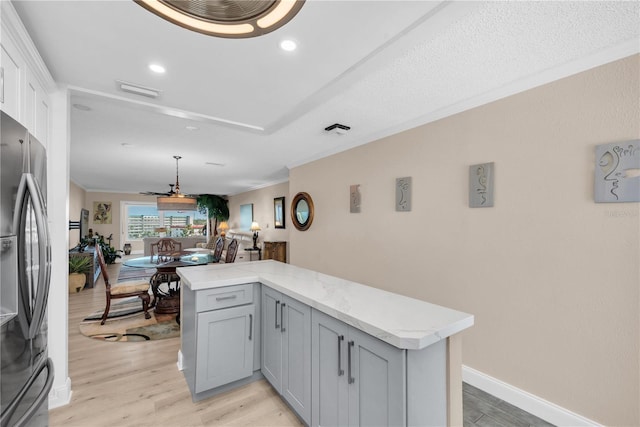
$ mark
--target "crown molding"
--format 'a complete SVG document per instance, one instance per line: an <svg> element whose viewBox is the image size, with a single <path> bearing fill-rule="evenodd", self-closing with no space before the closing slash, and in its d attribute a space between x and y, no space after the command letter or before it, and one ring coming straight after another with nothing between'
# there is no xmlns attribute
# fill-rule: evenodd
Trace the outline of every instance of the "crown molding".
<svg viewBox="0 0 640 427"><path fill-rule="evenodd" d="M0 14L2 29L6 30L6 34L17 48L38 82L47 93L51 93L57 89L57 85L50 73L47 67L10 0L1 0L0 5L1 9Z"/></svg>

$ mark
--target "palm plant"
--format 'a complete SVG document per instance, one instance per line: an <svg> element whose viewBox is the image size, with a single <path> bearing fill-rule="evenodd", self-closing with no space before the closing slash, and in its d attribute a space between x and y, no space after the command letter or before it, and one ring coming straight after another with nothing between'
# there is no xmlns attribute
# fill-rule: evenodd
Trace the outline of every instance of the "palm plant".
<svg viewBox="0 0 640 427"><path fill-rule="evenodd" d="M228 201L221 196L208 194L202 194L197 197L197 205L200 212L203 213L208 214L208 230L211 230L208 235L215 237L217 234L218 221L226 221L229 217Z"/></svg>

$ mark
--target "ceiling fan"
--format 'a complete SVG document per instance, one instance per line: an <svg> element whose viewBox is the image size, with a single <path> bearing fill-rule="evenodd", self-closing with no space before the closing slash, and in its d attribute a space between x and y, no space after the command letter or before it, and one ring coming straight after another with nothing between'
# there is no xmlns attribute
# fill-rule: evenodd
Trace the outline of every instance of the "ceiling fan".
<svg viewBox="0 0 640 427"><path fill-rule="evenodd" d="M151 192L153 191L139 192L141 193L139 194L153 196L151 195L162 196L170 196L174 194L175 194L174 188L175 184L169 184L170 188L170 191L166 192Z"/></svg>
<svg viewBox="0 0 640 427"><path fill-rule="evenodd" d="M197 195L185 195L180 192L178 162L181 158L181 156L173 156L176 160L176 184L169 184L170 188L170 191L165 193L153 192L142 192L139 194L150 195L157 195L157 210L176 210L180 211L191 210L196 210L197 206Z"/></svg>

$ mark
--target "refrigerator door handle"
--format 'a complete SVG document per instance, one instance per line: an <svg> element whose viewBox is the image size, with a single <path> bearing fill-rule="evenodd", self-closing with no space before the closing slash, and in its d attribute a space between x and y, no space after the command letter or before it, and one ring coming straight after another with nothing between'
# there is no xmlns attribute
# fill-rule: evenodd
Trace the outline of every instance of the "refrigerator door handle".
<svg viewBox="0 0 640 427"><path fill-rule="evenodd" d="M34 306L31 312L31 301L27 301L25 309L29 309L30 315L26 317L29 324L27 338L32 339L38 334L44 318L49 289L51 270L51 253L46 211L41 191L33 175L28 173L23 173L17 193L15 209L14 228L17 232L19 237L18 242L25 242L25 234L23 221L27 214L22 210L26 205L26 198L31 195L32 207L35 213L38 238L39 265L38 276L38 282ZM21 270L20 277L24 277Z"/></svg>
<svg viewBox="0 0 640 427"><path fill-rule="evenodd" d="M47 358L34 372L27 382L22 388L14 400L5 408L0 417L0 426L5 427L9 426L9 422L16 409L26 393L31 387L42 371L46 368L48 372L46 381L44 386L32 404L22 416L21 418L11 425L14 427L21 427L26 425L48 397L48 395L52 387L54 376L54 368L51 358Z"/></svg>

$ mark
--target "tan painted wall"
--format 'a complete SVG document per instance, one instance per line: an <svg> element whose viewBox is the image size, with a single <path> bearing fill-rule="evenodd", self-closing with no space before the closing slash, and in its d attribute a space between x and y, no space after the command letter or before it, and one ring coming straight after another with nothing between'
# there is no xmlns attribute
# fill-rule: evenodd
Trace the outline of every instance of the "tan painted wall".
<svg viewBox="0 0 640 427"><path fill-rule="evenodd" d="M289 241L289 231L292 227L288 212L291 199L289 192L289 182L279 184L229 197L229 205L230 217L228 222L231 229L239 229L240 221L240 205L253 203L253 215L254 221L258 222L262 230L259 232L258 245L262 247L262 242L267 241ZM274 229L274 198L285 196L285 229Z"/></svg>
<svg viewBox="0 0 640 427"><path fill-rule="evenodd" d="M289 228L291 263L465 311L476 315L476 326L463 333L463 364L606 425L639 425L640 208L638 203L596 204L593 200L594 146L599 144L640 138L639 56L634 56L426 125L290 170L289 195L306 190L315 201L315 221L306 233ZM468 165L495 161L496 197L494 208L468 209ZM395 178L413 177L413 211L394 212ZM361 184L362 214L349 214L349 188L350 184Z"/></svg>
<svg viewBox="0 0 640 427"><path fill-rule="evenodd" d="M69 221L80 221L80 217L81 209L86 207L85 206L86 191L71 181L69 183ZM69 230L69 248L76 247L80 240L80 233L78 229L73 230Z"/></svg>
<svg viewBox="0 0 640 427"><path fill-rule="evenodd" d="M86 192L85 208L89 210L89 226L94 231L106 237L113 233L112 245L117 249L122 250L124 242L121 242L120 235L121 231L120 227L125 225L120 223L121 217L121 202L127 201L148 202L155 203L157 197L130 193ZM94 211L94 202L112 202L112 224L96 224L93 219ZM143 251L143 242L132 242L132 251Z"/></svg>

